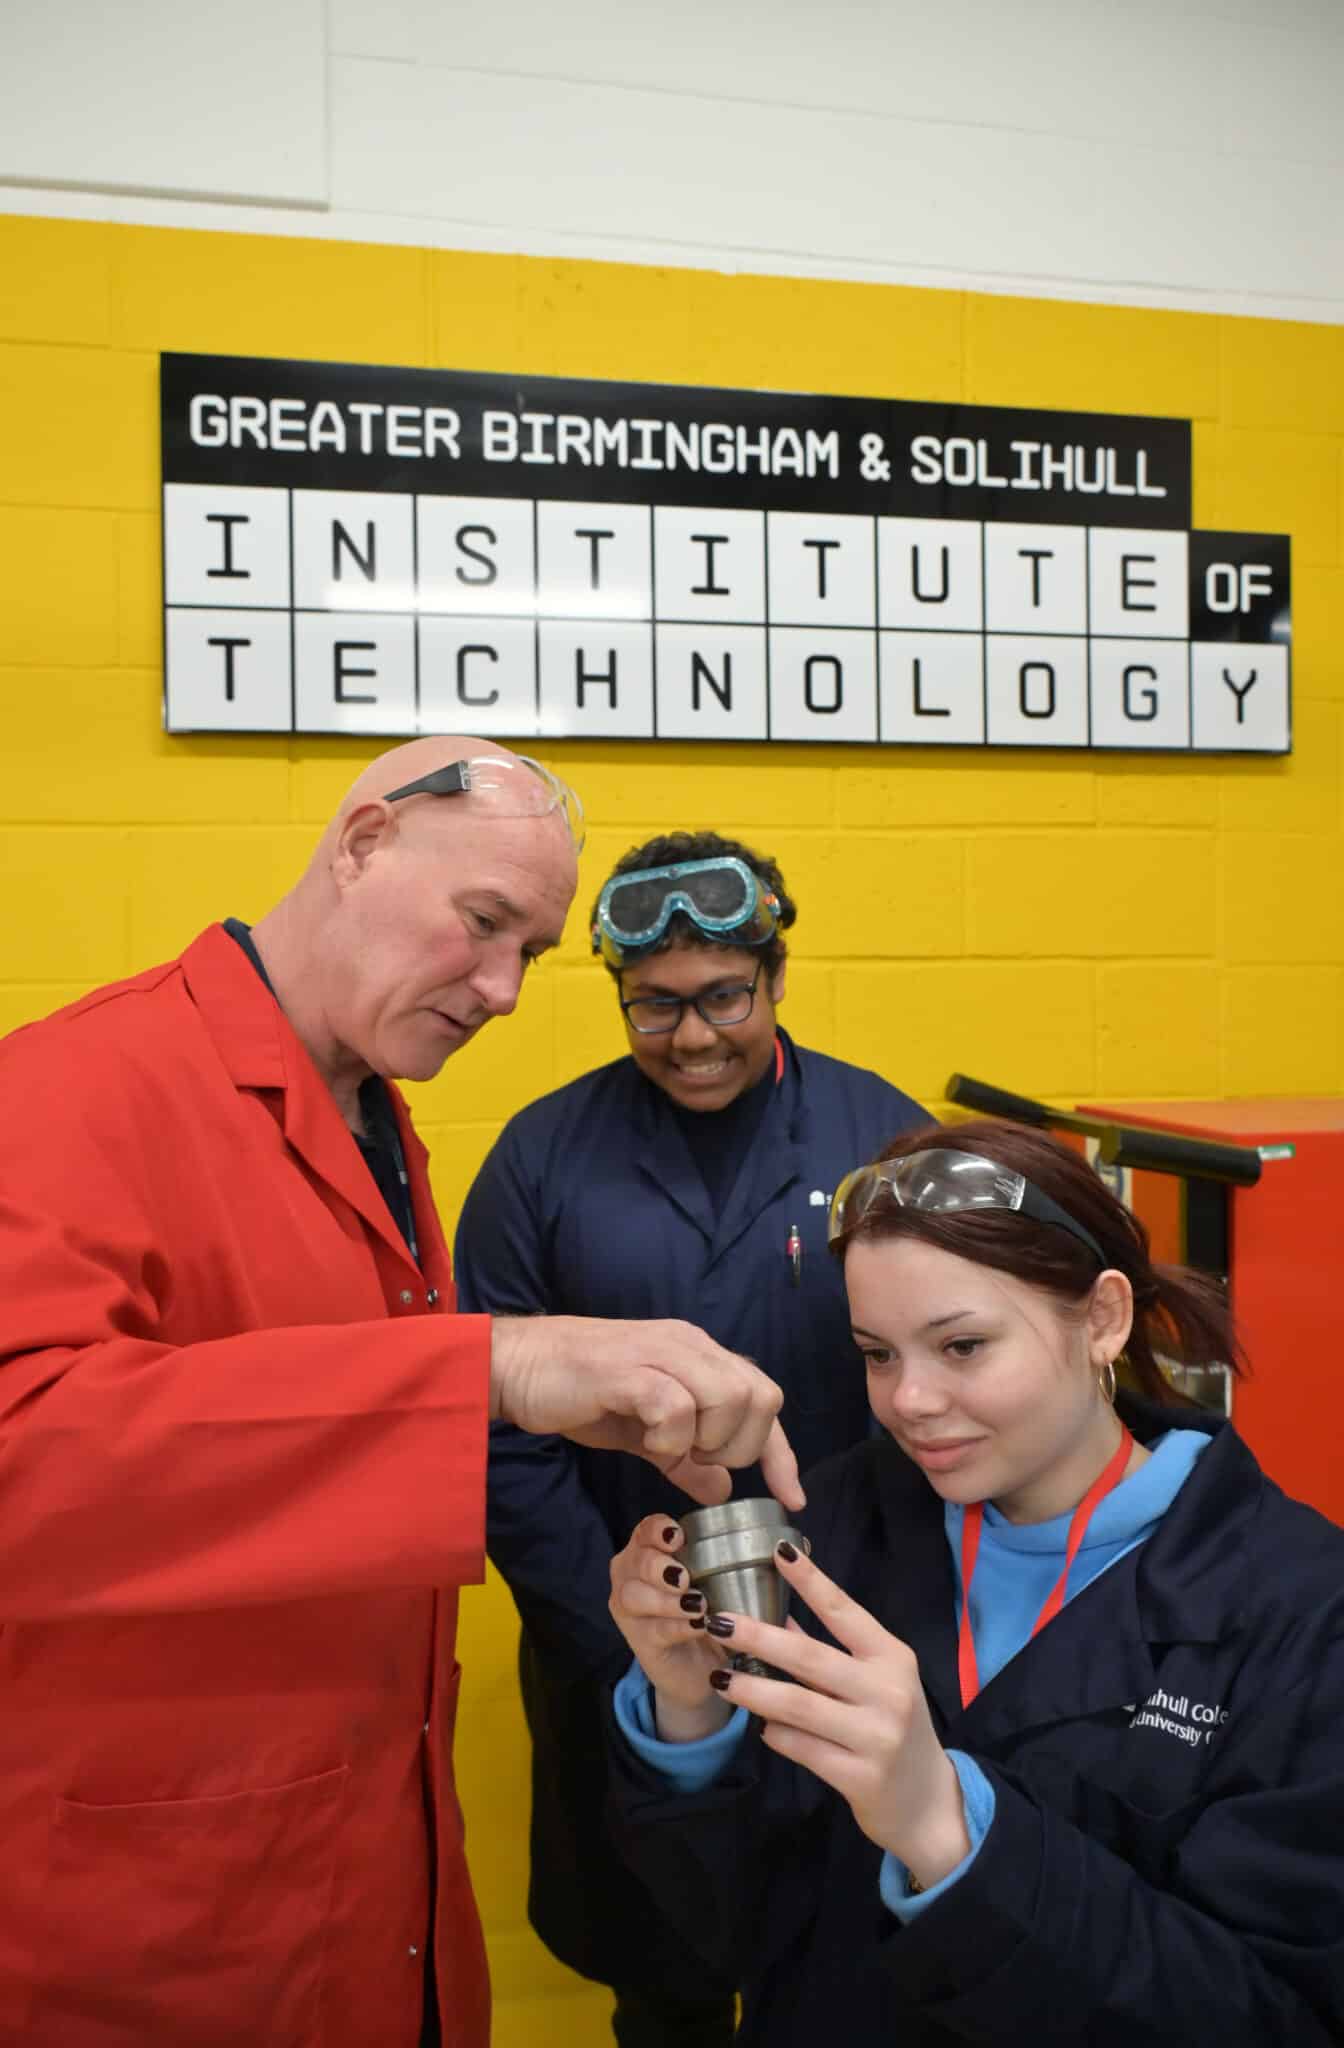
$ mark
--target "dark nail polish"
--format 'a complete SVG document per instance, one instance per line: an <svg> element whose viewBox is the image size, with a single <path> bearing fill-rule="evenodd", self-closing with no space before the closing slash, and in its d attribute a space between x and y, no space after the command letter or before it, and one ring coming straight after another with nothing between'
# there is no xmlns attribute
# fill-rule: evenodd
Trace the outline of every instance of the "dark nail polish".
<svg viewBox="0 0 1344 2048"><path fill-rule="evenodd" d="M664 1528L662 1532L662 1540L667 1544L674 1542L679 1533L679 1529L675 1525L671 1525Z"/></svg>
<svg viewBox="0 0 1344 2048"><path fill-rule="evenodd" d="M727 1690L730 1685L732 1674L721 1669L709 1673L709 1682L711 1687L720 1692Z"/></svg>
<svg viewBox="0 0 1344 2048"><path fill-rule="evenodd" d="M707 1627L703 1616L698 1616L692 1618L689 1622L689 1627L694 1630L703 1630Z"/></svg>
<svg viewBox="0 0 1344 2048"><path fill-rule="evenodd" d="M707 1625L709 1633L721 1639L731 1637L734 1632L734 1622L731 1617L724 1615L714 1615L709 1618Z"/></svg>
<svg viewBox="0 0 1344 2048"><path fill-rule="evenodd" d="M697 1592L687 1592L681 1596L680 1605L687 1613L699 1613L705 1605L704 1595Z"/></svg>
<svg viewBox="0 0 1344 2048"><path fill-rule="evenodd" d="M674 1564L670 1564L664 1569L663 1576L665 1583L673 1587L677 1586L682 1582L684 1575L682 1568Z"/></svg>
<svg viewBox="0 0 1344 2048"><path fill-rule="evenodd" d="M776 1546L778 1554L784 1561L792 1563L797 1561L799 1554L796 1548L787 1540L781 1540Z"/></svg>

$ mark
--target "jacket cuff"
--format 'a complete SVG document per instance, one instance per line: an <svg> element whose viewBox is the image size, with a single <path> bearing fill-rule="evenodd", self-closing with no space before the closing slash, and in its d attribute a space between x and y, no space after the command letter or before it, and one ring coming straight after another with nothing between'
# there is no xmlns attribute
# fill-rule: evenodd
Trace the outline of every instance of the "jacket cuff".
<svg viewBox="0 0 1344 2048"><path fill-rule="evenodd" d="M991 1768L982 1772L994 1798L994 1822L956 1883L947 1885L925 1910L910 1919L884 1951L887 1966L898 1976L901 1995L954 2031L975 2034L1002 2017L1002 1998L1021 1993L1021 1986L1008 1987L1026 1951L1029 1964L1034 1947L1045 1856L1045 1819L1036 1806Z"/></svg>
<svg viewBox="0 0 1344 2048"><path fill-rule="evenodd" d="M940 1881L914 1894L909 1889L909 1870L890 1853L884 1854L878 1887L884 1904L898 1919L907 1924L925 1911L965 1874L978 1853L994 1819L996 1800L993 1786L977 1762L958 1750L946 1752L958 1775L962 1793L963 1813L971 1845L966 1857Z"/></svg>
<svg viewBox="0 0 1344 2048"><path fill-rule="evenodd" d="M634 1661L616 1687L613 1699L615 1719L622 1736L644 1763L658 1773L672 1791L696 1792L715 1782L734 1759L747 1729L748 1717L744 1709L736 1708L727 1724L708 1737L689 1743L667 1743L657 1736L652 1684L638 1663Z"/></svg>

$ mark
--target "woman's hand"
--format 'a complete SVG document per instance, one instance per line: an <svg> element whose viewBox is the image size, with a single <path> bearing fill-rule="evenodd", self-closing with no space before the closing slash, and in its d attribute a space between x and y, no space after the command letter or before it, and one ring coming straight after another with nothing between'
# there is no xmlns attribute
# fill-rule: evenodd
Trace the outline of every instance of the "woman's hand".
<svg viewBox="0 0 1344 2048"><path fill-rule="evenodd" d="M658 1731L663 1740L684 1742L704 1738L725 1724L733 1709L709 1687L710 1674L723 1668L725 1657L705 1631L705 1596L691 1591L688 1572L674 1557L684 1543L683 1530L666 1515L647 1517L637 1526L627 1547L612 1559L610 1613L654 1688Z"/></svg>
<svg viewBox="0 0 1344 2048"><path fill-rule="evenodd" d="M723 1670L713 1678L720 1697L762 1717L765 1744L808 1769L846 1798L863 1833L901 1861L925 1889L951 1873L970 1851L959 1779L933 1728L914 1653L811 1563L785 1543L776 1550L777 1568L843 1649L821 1644L792 1624L784 1629L742 1616L716 1618L718 1639L796 1678L796 1685Z"/></svg>

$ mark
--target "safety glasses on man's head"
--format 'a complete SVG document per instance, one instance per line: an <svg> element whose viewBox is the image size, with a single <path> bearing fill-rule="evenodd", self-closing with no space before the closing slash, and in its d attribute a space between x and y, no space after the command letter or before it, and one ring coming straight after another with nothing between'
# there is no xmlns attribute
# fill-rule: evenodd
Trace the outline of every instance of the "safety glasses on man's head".
<svg viewBox="0 0 1344 2048"><path fill-rule="evenodd" d="M385 802L395 802L423 794L439 796L478 795L488 799L491 812L497 817L544 816L558 810L576 851L582 851L585 837L583 806L576 792L541 763L523 754L504 754L460 759L385 794Z"/></svg>

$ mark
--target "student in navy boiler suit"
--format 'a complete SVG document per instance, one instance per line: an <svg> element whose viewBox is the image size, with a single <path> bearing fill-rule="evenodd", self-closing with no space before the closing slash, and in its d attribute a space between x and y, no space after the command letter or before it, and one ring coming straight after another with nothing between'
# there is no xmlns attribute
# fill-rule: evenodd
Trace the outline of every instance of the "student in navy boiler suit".
<svg viewBox="0 0 1344 2048"><path fill-rule="evenodd" d="M736 842L708 833L661 836L623 858L594 907L595 938L622 1004L630 1053L527 1107L507 1125L466 1199L454 1253L460 1307L477 1311L685 1318L763 1366L785 1390L784 1419L802 1466L859 1442L870 1429L862 1366L851 1340L841 1275L826 1250L827 1204L840 1176L874 1141L929 1122L919 1105L877 1075L797 1046L777 1024L793 905L775 864ZM610 1560L645 1514L680 1515L692 1504L641 1462L505 1429L492 1431L486 1541L522 1615L521 1678L533 1743L531 1919L560 1959L617 1991L614 2030L622 2048L716 2048L733 2038L735 1976L689 1969L681 1938L611 1850L603 1825L606 1773L601 1703L629 1656L608 1611ZM740 1496L764 1491L758 1471L733 1475Z"/></svg>
<svg viewBox="0 0 1344 2048"><path fill-rule="evenodd" d="M809 1482L810 1561L789 1544L778 1557L802 1630L686 1611L667 1574L682 1539L662 1517L646 1521L614 1565L612 1607L638 1660L615 1691L612 1756L621 1839L684 1945L686 1973L741 1970L744 2048L808 2048L832 2038L863 2048L1032 2043L1034 2048L1327 2047L1344 2039L1344 1531L1278 1491L1230 1425L1177 1402L1156 1359L1227 1360L1235 1348L1220 1299L1200 1276L1150 1265L1143 1231L1078 1157L1041 1133L978 1122L924 1131L841 1183L832 1221L880 1438L848 1452ZM729 1669L730 1648L792 1674L792 1685Z"/></svg>

